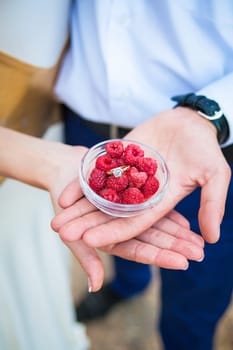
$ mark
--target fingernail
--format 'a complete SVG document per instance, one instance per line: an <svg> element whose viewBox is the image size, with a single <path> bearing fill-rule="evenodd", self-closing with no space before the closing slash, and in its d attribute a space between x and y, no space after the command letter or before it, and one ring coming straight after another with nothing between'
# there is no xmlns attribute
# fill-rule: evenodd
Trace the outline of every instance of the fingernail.
<svg viewBox="0 0 233 350"><path fill-rule="evenodd" d="M205 256L202 256L201 258L196 261L198 262L202 262L204 260Z"/></svg>
<svg viewBox="0 0 233 350"><path fill-rule="evenodd" d="M88 292L91 293L92 292L92 288L90 279L88 277Z"/></svg>
<svg viewBox="0 0 233 350"><path fill-rule="evenodd" d="M183 270L187 270L189 267L189 263L187 263L185 267L184 266Z"/></svg>
<svg viewBox="0 0 233 350"><path fill-rule="evenodd" d="M220 238L220 229L219 229L216 234L216 243Z"/></svg>

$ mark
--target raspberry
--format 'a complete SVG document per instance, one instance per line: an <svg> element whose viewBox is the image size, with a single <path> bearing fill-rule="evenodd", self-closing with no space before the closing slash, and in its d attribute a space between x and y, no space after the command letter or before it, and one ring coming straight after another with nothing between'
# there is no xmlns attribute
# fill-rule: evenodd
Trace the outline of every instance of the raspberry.
<svg viewBox="0 0 233 350"><path fill-rule="evenodd" d="M113 175L109 176L106 182L106 187L109 188L113 189L118 192L124 190L128 185L128 176L125 174L120 175L122 176L116 177Z"/></svg>
<svg viewBox="0 0 233 350"><path fill-rule="evenodd" d="M98 156L96 160L95 167L92 171L89 178L89 185L96 193L105 199L112 202L126 204L133 204L142 203L156 193L159 187L159 181L154 175L157 169L157 162L153 159L149 157L144 157L144 150L139 146L132 143L127 145L125 149L122 141L113 140L107 144L105 148L106 154Z"/></svg>
<svg viewBox="0 0 233 350"><path fill-rule="evenodd" d="M123 154L123 156L125 161L127 165L136 165L137 163L138 158L142 157L144 156L144 152L138 145L130 144L125 148L124 156Z"/></svg>
<svg viewBox="0 0 233 350"><path fill-rule="evenodd" d="M109 201L113 202L118 203L120 202L120 198L116 191L113 189L109 188L106 188L102 189L99 193L100 196Z"/></svg>
<svg viewBox="0 0 233 350"><path fill-rule="evenodd" d="M144 197L142 193L138 188L134 187L129 187L129 188L122 192L121 201L124 204L136 204L140 203L144 201Z"/></svg>
<svg viewBox="0 0 233 350"><path fill-rule="evenodd" d="M118 167L126 165L125 164L124 158L116 158L117 166Z"/></svg>
<svg viewBox="0 0 233 350"><path fill-rule="evenodd" d="M124 147L122 142L120 141L112 141L114 142L107 143L105 148L107 153L113 158L120 158L122 155L124 151Z"/></svg>
<svg viewBox="0 0 233 350"><path fill-rule="evenodd" d="M142 186L141 190L143 194L146 199L150 197L157 192L157 191L159 187L159 182L157 178L153 176L149 176L147 180L143 186Z"/></svg>
<svg viewBox="0 0 233 350"><path fill-rule="evenodd" d="M91 173L89 179L89 186L96 192L102 189L105 185L107 177L106 176L105 171L104 171L100 169L94 168Z"/></svg>
<svg viewBox="0 0 233 350"><path fill-rule="evenodd" d="M145 172L141 172L135 167L131 167L128 172L129 185L132 187L136 187L139 188L144 185L148 177L148 176Z"/></svg>
<svg viewBox="0 0 233 350"><path fill-rule="evenodd" d="M116 160L108 155L100 155L96 160L96 168L97 168L101 170L108 171L118 166Z"/></svg>
<svg viewBox="0 0 233 350"><path fill-rule="evenodd" d="M146 157L142 158L138 158L137 163L137 167L140 171L144 171L145 172L149 175L154 175L156 171L158 166L156 161L153 159L149 157Z"/></svg>

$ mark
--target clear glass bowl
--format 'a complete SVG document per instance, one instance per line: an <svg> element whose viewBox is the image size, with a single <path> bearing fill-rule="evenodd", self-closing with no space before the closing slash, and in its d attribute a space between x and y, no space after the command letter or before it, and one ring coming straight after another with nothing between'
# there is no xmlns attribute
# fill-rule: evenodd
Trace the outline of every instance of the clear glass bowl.
<svg viewBox="0 0 233 350"><path fill-rule="evenodd" d="M112 216L119 217L127 217L134 216L141 213L145 210L154 206L160 202L164 196L167 189L169 176L168 170L164 160L160 154L152 148L146 145L132 140L124 139L110 139L97 144L88 150L84 156L82 160L79 174L80 178L80 184L82 188L83 192L87 199L99 209L104 212ZM96 160L98 157L106 154L105 148L106 144L115 141L121 141L125 148L128 144L132 144L139 145L144 151L144 157L150 157L156 160L158 167L155 175L159 182L159 187L156 193L144 202L137 204L124 204L112 202L104 198L99 195L94 191L90 188L88 181L91 171L94 169Z"/></svg>

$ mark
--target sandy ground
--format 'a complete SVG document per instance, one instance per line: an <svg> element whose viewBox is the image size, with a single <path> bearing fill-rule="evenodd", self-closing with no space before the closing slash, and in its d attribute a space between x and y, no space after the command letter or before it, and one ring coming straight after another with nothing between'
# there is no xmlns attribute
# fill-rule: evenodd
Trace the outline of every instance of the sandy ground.
<svg viewBox="0 0 233 350"><path fill-rule="evenodd" d="M91 341L92 345L90 350L161 350L163 349L159 334L156 329L157 317L160 305L159 300L159 293L160 283L158 271L155 268L153 281L148 289L141 295L133 299L115 307L104 319L90 322L87 326L87 331ZM214 350L233 350L233 302L226 314L220 323L216 335L216 344ZM86 277L78 265L74 262L74 274L77 278L74 279L73 287L74 297L78 302L87 289ZM105 264L106 274L106 279L109 279L111 275L111 265L108 256L103 256ZM77 284L79 281L79 287ZM79 288L80 285L83 287Z"/></svg>

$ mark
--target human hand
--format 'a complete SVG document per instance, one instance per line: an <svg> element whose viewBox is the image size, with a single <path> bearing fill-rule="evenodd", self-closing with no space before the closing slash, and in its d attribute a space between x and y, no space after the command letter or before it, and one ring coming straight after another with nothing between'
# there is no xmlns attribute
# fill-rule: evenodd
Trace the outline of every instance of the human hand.
<svg viewBox="0 0 233 350"><path fill-rule="evenodd" d="M165 268L186 270L188 267L188 260L192 260L201 261L204 256L203 248L205 243L202 237L194 233L190 230L189 223L183 216L173 210L146 231L136 237L123 242L107 245L98 249L103 252L142 263L154 265ZM52 222L52 226L54 230L59 232L60 236L71 249L88 276L89 286L93 292L97 290L102 286L104 272L102 263L98 258L97 252L86 245L79 235L84 231L97 226L109 223L115 219L106 214L100 212L84 197L79 201L59 213ZM78 194L80 187L76 179L68 186L73 195ZM67 229L69 233L69 237L67 237ZM91 220L87 219L90 214Z"/></svg>
<svg viewBox="0 0 233 350"><path fill-rule="evenodd" d="M197 186L201 186L201 200L199 214L200 229L204 238L207 242L216 242L219 237L219 228L223 216L227 191L230 179L230 170L223 156L220 148L217 142L215 127L209 122L190 109L180 107L173 110L166 111L138 126L127 135L127 138L145 143L153 147L162 154L168 166L170 173L170 182L168 191L162 201L155 207L147 211L139 217L129 218L119 218L112 220L107 225L99 223L95 228L89 227L80 232L80 222L76 219L76 225L77 235L83 239L89 246L96 247L112 244L130 239L150 228L154 223L175 207L178 202L194 190ZM60 204L64 208L74 204L76 200L74 192L72 196L69 186L60 198ZM88 216L83 215L80 219L82 222L91 221L94 214L88 213ZM70 235L70 225L64 227L62 234L68 239Z"/></svg>
<svg viewBox="0 0 233 350"><path fill-rule="evenodd" d="M102 262L95 248L87 245L78 235L83 233L87 229L97 226L110 223L114 219L108 215L100 212L84 197L79 184L78 174L78 170L82 158L87 149L83 147L73 147L54 143L49 146L54 147L51 160L53 165L50 169L49 175L44 187L50 192L51 196L57 216L52 223L52 228L59 232L61 238L77 259L89 277L89 283L93 291L97 290L101 287L104 277L104 271ZM125 242L107 244L99 248L104 252L122 257L130 260L172 269L184 269L188 268L188 260L201 260L204 255L203 248L204 244L201 237L191 232L187 220L177 213L173 212L159 222L141 235L135 238L129 239ZM66 200L66 196L70 200L75 202L74 205L62 210L58 203L58 197L67 183L69 183L66 190L59 200L62 207ZM74 231L73 236L66 237L66 226L69 226L69 236ZM76 227L76 217L78 221L78 230ZM69 181L74 178L74 181Z"/></svg>
<svg viewBox="0 0 233 350"><path fill-rule="evenodd" d="M62 211L62 197L65 202L67 191L64 192L65 195L60 198L60 207L58 201L58 197L63 190L67 183L71 183L70 194L68 192L68 199L75 202L75 215L81 215L81 221L85 221L85 213L87 214L88 222L93 227L95 223L99 224L111 220L108 216L103 217L101 212L93 213L94 217L89 221L88 215L93 211L93 207L83 196L78 179L78 170L80 166L81 159L87 149L83 147L73 147L60 143L43 140L0 127L0 144L2 147L0 167L0 173L26 183L49 191L51 196L54 207L57 214ZM200 259L203 255L202 242L193 236L195 241L183 242L183 237L178 235L177 238L169 239L169 231L172 227L163 227L160 231L167 231L168 235L164 235L162 240L159 232L153 232L149 232L137 240L128 241L121 245L107 245L102 249L107 252L131 259L147 263L155 263L170 267L183 269L187 267L187 258ZM71 250L78 259L90 278L91 285L93 290L98 290L102 284L103 278L103 265L95 249L89 246L81 239L71 242L64 239L64 242ZM160 248L170 249L171 254L163 254ZM72 187L71 179L77 179L73 182L77 184L76 189ZM163 243L162 247L158 243ZM80 207L80 211L76 209Z"/></svg>
<svg viewBox="0 0 233 350"><path fill-rule="evenodd" d="M219 236L219 228L224 211L226 195L230 177L230 170L223 157L216 138L216 131L214 127L195 112L185 108L178 108L160 114L134 129L126 138L149 144L161 153L168 165L170 172L170 183L168 192L162 202L154 208L135 218L111 219L108 223L99 221L93 226L89 224L93 218L99 215L95 212L83 213L81 218L76 218L74 226L70 223L64 226L61 234L65 240L72 240L73 231L77 232L75 237L82 237L82 242L90 247L96 247L107 246L132 239L150 228L153 224L167 213L183 198L191 192L198 186L202 186L201 204L199 214L200 227L204 238L209 242L215 242ZM64 208L74 204L76 200L67 189L60 198L60 204Z"/></svg>
<svg viewBox="0 0 233 350"><path fill-rule="evenodd" d="M178 202L189 194L197 187L201 186L201 198L198 218L201 232L205 240L210 243L214 243L218 240L220 232L220 225L224 214L226 197L231 174L230 169L222 153L217 141L216 130L214 126L207 120L202 117L196 112L184 107L180 107L162 113L134 129L127 137L139 141L149 144L162 154L168 166L170 173L170 180L169 189L163 201L156 207L159 214L164 213L173 208Z"/></svg>
<svg viewBox="0 0 233 350"><path fill-rule="evenodd" d="M97 210L83 195L79 182L77 169L85 150L81 148L78 147L70 149L65 149L65 156L61 164L61 169L56 171L56 180L52 181L49 190L52 195L54 203L57 203L57 196L61 191L66 183L74 176L74 179L67 187L59 199L59 204L65 208L67 200L75 203L61 211L59 206L55 212L59 213L51 223L53 229L59 232L60 237L73 253L89 277L89 284L94 292L99 289L103 283L104 273L103 265L98 253L94 248L89 246L81 239L83 232L101 225L111 224L114 218ZM202 238L191 231L187 220L179 214L175 212L171 212L157 223L153 223L151 227L140 235L119 243L114 243L106 241L98 248L103 252L138 262L174 269L188 269L188 260L202 260L204 256L203 248L204 242ZM61 158L62 151L59 155Z"/></svg>

